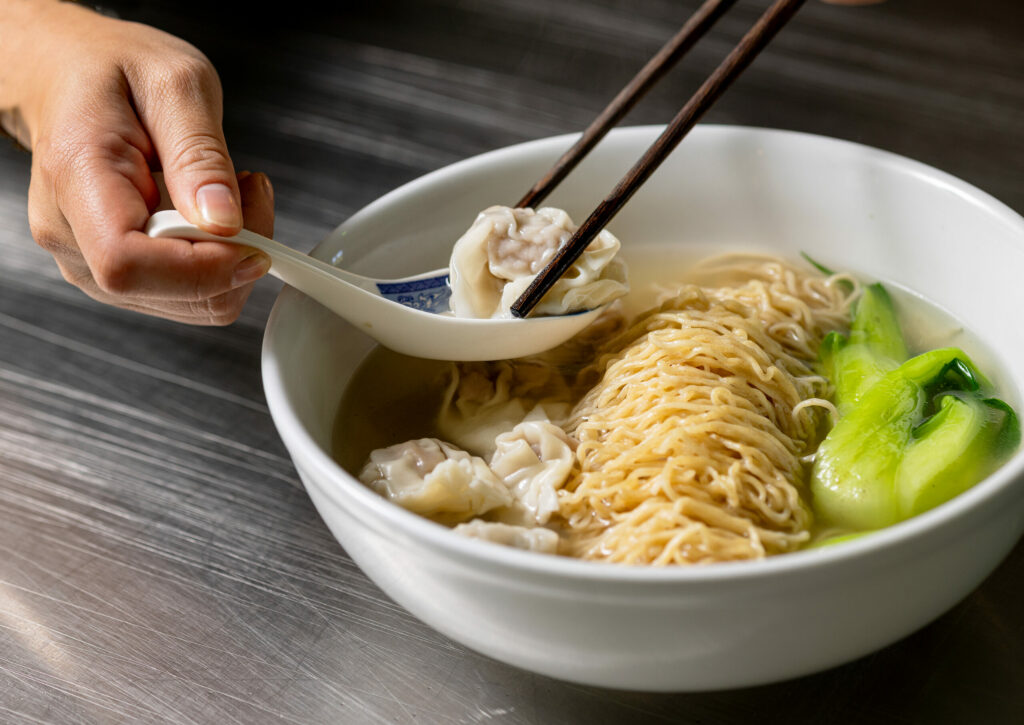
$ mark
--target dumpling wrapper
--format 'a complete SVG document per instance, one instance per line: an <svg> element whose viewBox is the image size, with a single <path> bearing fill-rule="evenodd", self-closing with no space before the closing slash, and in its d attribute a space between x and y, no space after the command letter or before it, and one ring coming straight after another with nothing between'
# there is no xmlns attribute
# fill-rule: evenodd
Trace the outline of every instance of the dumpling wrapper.
<svg viewBox="0 0 1024 725"><path fill-rule="evenodd" d="M570 390L565 380L555 367L541 362L528 363L521 361L514 365L506 361L483 363L461 363L453 365L450 371L451 378L446 390L437 422L437 430L443 438L476 455L488 458L494 453L496 436L511 430L528 416L534 407L542 406L544 416L551 420L559 420L568 415Z"/></svg>
<svg viewBox="0 0 1024 725"><path fill-rule="evenodd" d="M393 502L412 512L443 522L453 523L470 519L498 507L510 505L513 499L507 487L490 469L484 460L434 438L424 438L409 441L373 451L368 462L359 474L359 479Z"/></svg>
<svg viewBox="0 0 1024 725"><path fill-rule="evenodd" d="M489 522L477 519L467 523L461 524L453 528L454 532L467 537L480 539L515 548L547 554L556 554L558 550L559 538L556 532L542 527L527 527L495 522Z"/></svg>
<svg viewBox="0 0 1024 725"><path fill-rule="evenodd" d="M451 293L450 306L456 317L509 318L511 306L564 243L570 239L577 227L564 210L548 207L537 209L493 206L480 213L470 228L455 244L449 266ZM558 315L595 308L624 295L628 290L625 265L614 258L621 245L618 239L603 229L573 265L552 287L533 310L536 315Z"/></svg>
<svg viewBox="0 0 1024 725"><path fill-rule="evenodd" d="M515 499L511 505L496 513L502 521L532 526L545 524L559 508L557 491L564 486L574 467L576 443L561 428L544 419L539 419L540 411L533 411L530 418L515 426L511 431L499 435L495 442L495 451L490 462L491 470L504 481Z"/></svg>

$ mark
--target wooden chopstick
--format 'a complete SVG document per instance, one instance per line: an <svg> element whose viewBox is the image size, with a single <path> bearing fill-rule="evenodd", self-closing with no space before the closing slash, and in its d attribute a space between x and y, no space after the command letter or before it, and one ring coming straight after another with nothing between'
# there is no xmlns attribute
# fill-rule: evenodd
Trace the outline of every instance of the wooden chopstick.
<svg viewBox="0 0 1024 725"><path fill-rule="evenodd" d="M686 22L678 32L658 51L595 119L571 148L563 154L549 171L525 194L515 207L536 207L592 149L676 63L713 25L717 20L729 10L736 0L707 0Z"/></svg>
<svg viewBox="0 0 1024 725"><path fill-rule="evenodd" d="M679 112L665 130L621 180L613 190L580 226L571 239L558 251L511 308L512 315L521 318L526 316L554 284L571 266L589 244L659 166L702 116L796 12L806 0L777 0L758 20Z"/></svg>

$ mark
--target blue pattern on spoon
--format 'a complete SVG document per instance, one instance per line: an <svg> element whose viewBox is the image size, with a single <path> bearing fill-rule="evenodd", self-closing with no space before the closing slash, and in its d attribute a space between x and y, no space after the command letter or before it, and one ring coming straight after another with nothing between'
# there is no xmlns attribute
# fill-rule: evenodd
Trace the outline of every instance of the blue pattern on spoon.
<svg viewBox="0 0 1024 725"><path fill-rule="evenodd" d="M443 313L449 311L449 301L451 294L449 283L449 275L440 276L401 282L377 282L377 287L381 296L411 308L433 313Z"/></svg>

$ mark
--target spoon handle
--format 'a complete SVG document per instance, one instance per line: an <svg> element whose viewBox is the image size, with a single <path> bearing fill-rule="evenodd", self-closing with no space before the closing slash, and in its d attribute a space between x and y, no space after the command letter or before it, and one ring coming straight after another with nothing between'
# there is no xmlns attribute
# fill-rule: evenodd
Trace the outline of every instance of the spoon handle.
<svg viewBox="0 0 1024 725"><path fill-rule="evenodd" d="M376 294L373 280L346 271L291 248L274 240L245 229L233 236L216 235L205 231L187 221L180 213L172 209L154 213L147 223L145 231L149 237L172 237L200 241L214 241L240 244L261 250L270 257L272 264L270 273L290 285L302 289L308 285L303 282L312 274L327 275L334 279L339 279Z"/></svg>

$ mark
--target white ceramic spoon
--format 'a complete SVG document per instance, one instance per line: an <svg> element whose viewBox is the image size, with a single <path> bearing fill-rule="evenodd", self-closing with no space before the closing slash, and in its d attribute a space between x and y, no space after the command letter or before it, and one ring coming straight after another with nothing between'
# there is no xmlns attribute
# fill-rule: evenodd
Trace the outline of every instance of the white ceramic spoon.
<svg viewBox="0 0 1024 725"><path fill-rule="evenodd" d="M595 319L601 308L569 315L516 319L480 319L458 318L448 314L448 269L441 269L395 280L380 280L353 274L248 230L231 237L210 234L189 223L176 210L153 213L146 227L148 236L237 243L266 252L272 261L270 273L323 305L387 347L403 354L425 358L462 361L493 360L519 357L543 352L567 340Z"/></svg>

